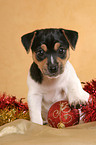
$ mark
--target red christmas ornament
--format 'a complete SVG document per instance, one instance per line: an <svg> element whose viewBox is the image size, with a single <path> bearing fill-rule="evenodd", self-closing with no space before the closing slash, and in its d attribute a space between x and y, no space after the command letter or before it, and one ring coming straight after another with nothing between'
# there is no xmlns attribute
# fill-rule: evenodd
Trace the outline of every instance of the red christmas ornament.
<svg viewBox="0 0 96 145"><path fill-rule="evenodd" d="M49 108L48 117L48 122L50 126L57 128L62 128L67 127L78 124L79 122L79 111L76 109L71 109L69 106L67 101L61 101L57 102L51 106L50 110Z"/></svg>

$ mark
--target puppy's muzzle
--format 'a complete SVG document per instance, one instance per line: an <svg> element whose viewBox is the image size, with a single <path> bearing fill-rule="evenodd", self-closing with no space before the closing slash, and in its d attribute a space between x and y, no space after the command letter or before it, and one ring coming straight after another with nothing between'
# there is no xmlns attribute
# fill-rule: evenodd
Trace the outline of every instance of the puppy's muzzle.
<svg viewBox="0 0 96 145"><path fill-rule="evenodd" d="M64 64L60 63L57 62L53 64L51 63L46 63L48 64L43 66L43 71L42 71L44 75L48 76L49 77L53 77L51 78L56 77L63 73L64 69L63 65Z"/></svg>

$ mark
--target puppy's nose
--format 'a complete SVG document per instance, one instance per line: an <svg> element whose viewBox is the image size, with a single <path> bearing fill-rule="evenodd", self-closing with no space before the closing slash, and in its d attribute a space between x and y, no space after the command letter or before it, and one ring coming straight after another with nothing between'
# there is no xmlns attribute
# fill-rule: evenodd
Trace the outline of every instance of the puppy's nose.
<svg viewBox="0 0 96 145"><path fill-rule="evenodd" d="M56 73L58 70L58 65L57 64L55 65L49 65L49 66L48 69L49 67L49 72L52 73Z"/></svg>

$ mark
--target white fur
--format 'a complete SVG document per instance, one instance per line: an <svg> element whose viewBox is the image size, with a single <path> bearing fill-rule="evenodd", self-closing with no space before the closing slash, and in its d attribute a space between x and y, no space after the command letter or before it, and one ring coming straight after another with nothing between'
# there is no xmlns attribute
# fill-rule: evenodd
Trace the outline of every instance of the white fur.
<svg viewBox="0 0 96 145"><path fill-rule="evenodd" d="M54 64L54 60L52 54L51 57L51 63Z"/></svg>
<svg viewBox="0 0 96 145"><path fill-rule="evenodd" d="M29 72L28 77L28 85L29 89L28 96L28 104L29 108L30 116L32 122L37 123L42 125L44 120L46 121L47 119L47 114L49 109L52 104L58 101L63 100L68 100L70 105L71 104L75 105L78 103L84 103L88 102L89 94L83 90L79 79L78 78L73 67L70 63L71 62L67 61L65 67L63 74L56 78L52 78L44 77L43 80L42 84L39 84L35 82L35 81L31 79L30 74ZM42 118L43 116L43 120Z"/></svg>

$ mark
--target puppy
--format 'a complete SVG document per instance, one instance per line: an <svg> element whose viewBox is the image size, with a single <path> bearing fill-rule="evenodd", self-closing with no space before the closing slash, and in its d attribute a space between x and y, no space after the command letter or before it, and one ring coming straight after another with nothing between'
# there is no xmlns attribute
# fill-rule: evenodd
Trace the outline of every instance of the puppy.
<svg viewBox="0 0 96 145"><path fill-rule="evenodd" d="M28 95L28 102L30 117L31 121L42 125L44 121L47 121L47 114L49 109L51 105L57 101L64 100L68 100L69 104L72 105L76 106L76 105L81 103L84 104L88 102L89 94L83 90L80 81L77 76L74 69L68 60L70 55L70 49L71 47L74 51L77 41L78 37L78 33L76 31L61 29L56 29L53 28L49 29L45 29L37 30L31 33L26 34L21 37L21 40L27 52L27 54L31 48L32 52L33 62L32 64L29 71L28 75L28 79L27 81L29 90Z"/></svg>

